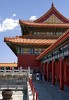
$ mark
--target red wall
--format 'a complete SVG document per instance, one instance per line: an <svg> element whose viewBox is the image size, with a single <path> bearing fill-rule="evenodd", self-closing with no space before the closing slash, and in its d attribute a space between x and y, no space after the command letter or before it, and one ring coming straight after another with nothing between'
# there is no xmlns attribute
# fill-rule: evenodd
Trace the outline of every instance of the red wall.
<svg viewBox="0 0 69 100"><path fill-rule="evenodd" d="M40 65L40 62L37 62L36 59L37 55L31 54L19 54L18 57L18 67L22 66L24 68L28 68L29 65L31 67L29 68L38 69L39 69Z"/></svg>

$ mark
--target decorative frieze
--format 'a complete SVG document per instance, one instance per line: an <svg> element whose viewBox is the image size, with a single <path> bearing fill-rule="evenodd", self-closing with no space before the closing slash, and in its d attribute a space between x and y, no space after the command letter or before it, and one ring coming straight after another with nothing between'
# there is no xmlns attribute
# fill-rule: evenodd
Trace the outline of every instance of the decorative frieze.
<svg viewBox="0 0 69 100"><path fill-rule="evenodd" d="M17 50L17 54L39 54L45 49L41 48L34 48L36 49L32 48L23 48L17 47L16 50Z"/></svg>
<svg viewBox="0 0 69 100"><path fill-rule="evenodd" d="M58 59L62 57L63 59L65 56L69 56L69 45L66 45L62 47L61 48L56 50L57 51L54 51L50 54L46 56L42 59L42 62L50 62L50 61Z"/></svg>

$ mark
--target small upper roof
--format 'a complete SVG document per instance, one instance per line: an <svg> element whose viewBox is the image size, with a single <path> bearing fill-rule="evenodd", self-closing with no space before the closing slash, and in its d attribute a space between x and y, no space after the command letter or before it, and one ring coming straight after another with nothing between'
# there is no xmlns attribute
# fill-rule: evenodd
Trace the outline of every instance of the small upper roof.
<svg viewBox="0 0 69 100"><path fill-rule="evenodd" d="M65 23L69 23L69 19L68 19L65 17L60 13L59 12L55 7L53 3L52 2L51 8L47 11L49 12L47 12L42 16L34 21L33 21L19 20L20 25L24 24L23 25L31 26L34 27L32 26L41 27L51 27L49 26L56 27L61 27L59 26L63 27L64 25ZM56 20L54 22L56 21L57 23L52 23L53 20ZM48 20L48 18L51 22L46 21ZM67 25L68 24L65 25L66 27ZM51 19L49 19L49 18L50 18ZM64 23L64 24L63 25L63 23ZM49 25L48 26L48 24L49 24ZM54 25L51 25L52 24ZM58 25L57 26L57 24L58 24ZM62 25L61 26L61 24L62 24Z"/></svg>
<svg viewBox="0 0 69 100"><path fill-rule="evenodd" d="M61 14L55 7L53 3L52 2L51 8L47 11L49 12L47 12L42 16L34 21L34 22L38 23L42 23L46 20L52 15L54 14L54 15L64 23L69 23L69 19L68 19Z"/></svg>
<svg viewBox="0 0 69 100"><path fill-rule="evenodd" d="M37 23L29 21L23 20L19 20L20 25L23 25L33 27L38 27L42 28L40 27L49 28L69 28L69 23L56 24L58 23L54 24L42 23Z"/></svg>
<svg viewBox="0 0 69 100"><path fill-rule="evenodd" d="M69 19L68 19L61 14L55 7L53 3L52 2L51 8L42 16L34 21L26 20L19 20L19 23L21 27L22 32L23 36L24 34L28 34L30 32L26 32L29 30L30 27L30 31L33 30L35 32L40 31L44 32L42 31L52 31L53 29L53 31L57 30L61 30L65 29L65 32L68 28L69 30Z"/></svg>
<svg viewBox="0 0 69 100"><path fill-rule="evenodd" d="M52 51L54 49L60 44L64 41L69 38L69 28L64 34L57 39L57 41L50 46L43 52L35 59L38 60L39 60L43 58L44 56L45 58L45 55Z"/></svg>

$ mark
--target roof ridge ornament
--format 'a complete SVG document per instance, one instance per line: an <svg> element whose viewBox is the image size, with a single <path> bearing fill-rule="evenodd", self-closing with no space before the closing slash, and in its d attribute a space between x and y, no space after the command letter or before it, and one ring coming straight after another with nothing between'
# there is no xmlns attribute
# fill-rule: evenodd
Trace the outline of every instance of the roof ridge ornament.
<svg viewBox="0 0 69 100"><path fill-rule="evenodd" d="M54 5L54 4L53 1L51 6L53 9Z"/></svg>

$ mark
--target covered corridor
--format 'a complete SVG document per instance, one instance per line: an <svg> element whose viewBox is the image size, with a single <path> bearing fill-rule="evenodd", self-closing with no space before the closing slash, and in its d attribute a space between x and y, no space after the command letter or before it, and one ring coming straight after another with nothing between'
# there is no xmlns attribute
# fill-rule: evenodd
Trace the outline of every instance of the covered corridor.
<svg viewBox="0 0 69 100"><path fill-rule="evenodd" d="M69 100L69 87L65 87L65 90L63 91L59 90L59 85L57 82L54 87L51 83L52 82L40 81L33 81L34 84L36 89L38 92L38 96L39 100Z"/></svg>

